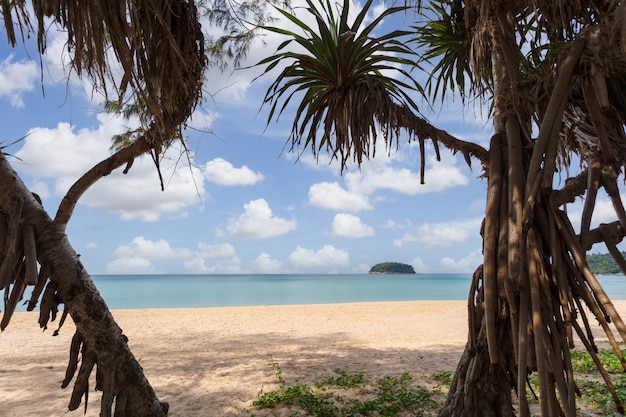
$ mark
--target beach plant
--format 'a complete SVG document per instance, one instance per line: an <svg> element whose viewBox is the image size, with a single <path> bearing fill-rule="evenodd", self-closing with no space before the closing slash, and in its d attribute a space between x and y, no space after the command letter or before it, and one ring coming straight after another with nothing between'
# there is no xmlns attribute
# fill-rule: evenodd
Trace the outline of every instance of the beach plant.
<svg viewBox="0 0 626 417"><path fill-rule="evenodd" d="M453 373L450 371L444 371L440 372L432 373L431 378L436 381L444 387L448 389L449 389L450 386L452 382L452 377Z"/></svg>
<svg viewBox="0 0 626 417"><path fill-rule="evenodd" d="M384 376L372 385L362 373L350 373L340 368L335 369L334 374L309 385L298 382L292 385L287 383L283 376L281 367L276 363L269 364L276 370L276 376L280 389L263 393L253 401L253 405L259 409L274 408L281 406L294 407L309 416L320 417L352 417L373 416L398 417L409 413L416 416L434 416L441 408L442 404L433 398L434 394L427 389L413 383L413 379L410 374L404 373L399 376Z"/></svg>
<svg viewBox="0 0 626 417"><path fill-rule="evenodd" d="M597 358L590 322L597 319L624 370L626 361L616 341L626 341L626 325L586 262L586 254L595 244L604 244L624 274L626 261L616 246L626 235L626 213L618 185L626 164L625 101L626 81L626 6L625 2L533 1L439 0L415 3L418 16L412 28L412 49L394 39L407 37L405 29L382 33L382 19L367 23L364 17L373 2L367 1L350 22L351 1L335 5L323 0L308 0L306 8L280 12L299 29L265 28L286 37L276 54L260 62L269 74L274 68L285 68L271 83L264 100L269 110L268 123L288 112L294 115L289 140L293 148L302 145L315 155L324 150L339 161L342 172L350 161L358 165L375 154L377 134L382 136L385 148L398 147L400 133L419 145L421 182L424 178L426 146L438 159L441 145L463 156L467 163L478 161L486 182L485 217L481 228L483 261L475 270L469 292L468 343L452 379L442 416L530 416L527 379L530 373L538 379L537 395L543 417L576 417L576 389L571 354L575 334L592 357L619 411L623 408L615 385ZM460 95L464 104L481 106L493 125L491 137L474 142L464 141L432 125L422 114L430 105L416 106L424 95L428 101L445 103ZM598 195L603 190L609 196L613 210L611 220L597 226L591 221ZM371 65L342 65L354 45L360 62L380 65L389 61L384 73ZM308 26L298 17L300 12L314 16L315 26ZM425 70L425 89L415 82L415 74ZM568 211L566 205L582 200L582 210ZM393 45L394 54L377 46ZM388 7L388 18L397 9ZM512 407L515 395L520 406ZM286 49L296 43L301 49Z"/></svg>

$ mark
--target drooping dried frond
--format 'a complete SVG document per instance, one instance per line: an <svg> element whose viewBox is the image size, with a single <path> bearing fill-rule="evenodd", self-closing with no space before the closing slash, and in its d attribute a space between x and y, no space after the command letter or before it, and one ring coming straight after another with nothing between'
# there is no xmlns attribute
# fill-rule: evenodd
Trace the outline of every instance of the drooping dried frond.
<svg viewBox="0 0 626 417"><path fill-rule="evenodd" d="M143 126L151 129L150 140L156 150L162 141L178 135L178 130L190 115L201 96L201 87L205 62L203 37L194 2L176 0L150 1L130 0L126 1L104 0L86 2L66 0L47 1L39 0L33 2L37 30L31 27L31 20L24 0L0 0L9 43L16 44L14 25L27 32L36 32L40 52L44 54L46 47L46 23L50 19L67 31L67 47L73 58L70 65L79 76L88 76L105 95L114 90L120 102L126 100L129 92L137 106L142 109ZM115 76L115 70L108 58L111 49L123 70L121 79Z"/></svg>

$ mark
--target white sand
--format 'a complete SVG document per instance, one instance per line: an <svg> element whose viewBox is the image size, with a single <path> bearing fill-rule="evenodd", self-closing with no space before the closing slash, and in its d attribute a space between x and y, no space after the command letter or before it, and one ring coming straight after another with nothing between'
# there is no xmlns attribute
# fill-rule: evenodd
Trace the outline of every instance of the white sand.
<svg viewBox="0 0 626 417"><path fill-rule="evenodd" d="M363 372L369 380L409 372L417 379L437 372L454 370L467 340L466 302L460 301L419 301L320 305L150 310L117 310L112 313L129 339L131 348L160 399L170 403L170 416L198 417L241 416L282 416L281 411L255 410L252 404L258 393L277 388L275 371L268 363L279 363L286 381L314 382L340 368L350 372ZM69 318L58 337L52 337L54 322L44 334L38 329L36 313L17 313L8 329L0 335L0 417L83 416L83 408L71 413L66 410L72 388L61 390L73 327ZM91 392L87 416L98 416L100 392ZM626 302L615 302L620 311L626 311Z"/></svg>

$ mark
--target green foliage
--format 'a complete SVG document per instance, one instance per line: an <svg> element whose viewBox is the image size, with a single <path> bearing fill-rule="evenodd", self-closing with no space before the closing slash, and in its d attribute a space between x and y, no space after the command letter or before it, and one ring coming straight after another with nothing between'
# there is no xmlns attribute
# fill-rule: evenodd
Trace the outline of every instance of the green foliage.
<svg viewBox="0 0 626 417"><path fill-rule="evenodd" d="M351 374L341 369L335 369L335 376L325 378L311 386L298 383L288 386L282 375L282 370L277 364L273 362L280 389L261 394L252 404L258 408L274 408L280 405L294 406L305 412L309 416L319 417L398 416L405 412L421 416L434 416L442 405L432 398L432 393L424 388L412 384L412 378L407 372L398 377L386 376L378 380L374 388L367 387L363 373Z"/></svg>
<svg viewBox="0 0 626 417"><path fill-rule="evenodd" d="M612 256L609 254L587 254L587 262L590 268L594 274L605 275L622 274L621 270L620 270ZM626 256L626 252L621 252L622 256Z"/></svg>
<svg viewBox="0 0 626 417"><path fill-rule="evenodd" d="M586 374L592 373L597 371L597 368L591 356L587 351L573 350L571 352L572 364L574 372L578 372ZM612 350L606 349L600 349L597 354L601 362L607 371L612 374L616 374L624 372L624 370L616 354Z"/></svg>
<svg viewBox="0 0 626 417"><path fill-rule="evenodd" d="M616 408L613 398L607 386L601 376L591 356L587 351L581 350L571 350L572 368L576 376L576 384L581 394L578 403L589 408L594 414L591 415L614 416L621 415ZM615 388L616 392L622 403L626 401L626 375L617 355L610 349L600 349L597 354L602 364L610 375ZM535 374L529 375L529 384L535 392L539 392L538 379ZM537 404L539 399L532 397L529 400L533 403Z"/></svg>
<svg viewBox="0 0 626 417"><path fill-rule="evenodd" d="M367 0L353 22L349 22L351 0L344 0L339 12L334 11L336 5L328 0L307 0L305 10L316 22L310 26L290 12L276 8L280 14L298 27L298 33L279 27L264 27L267 30L287 37L274 54L256 65L266 66L264 74L268 74L280 64L286 66L275 79L266 92L264 104L270 104L268 123L282 114L294 96L302 98L296 108L291 131L292 150L302 144L316 155L322 150L327 150L333 157L340 160L342 170L352 156L359 165L363 158L374 154L377 134L382 132L386 143L398 135L397 126L391 119L398 117L398 109L419 110L409 94L412 90L423 91L405 67L415 67L415 52L400 40L411 32L396 30L378 37L371 36L377 25L392 14L406 10L406 7L389 7L367 24L367 15L374 0ZM400 77L389 76L392 72L399 73ZM322 138L317 137L322 129ZM399 81L402 76L407 82Z"/></svg>
<svg viewBox="0 0 626 417"><path fill-rule="evenodd" d="M333 385L337 387L345 389L356 388L363 383L364 379L364 374L360 373L354 374L349 374L344 369L338 368L333 371L339 376L328 377L321 382L314 385L318 388L321 388L325 385Z"/></svg>
<svg viewBox="0 0 626 417"><path fill-rule="evenodd" d="M452 375L453 375L451 371L446 371L442 372L434 373L430 376L437 381L442 385L448 388L451 386L452 380Z"/></svg>
<svg viewBox="0 0 626 417"><path fill-rule="evenodd" d="M419 49L425 51L419 59L432 63L431 77L427 80L426 87L428 95L443 102L448 92L457 90L464 100L467 88L466 81L467 76L470 88L474 90L479 88L480 84L475 82L474 74L470 65L470 48L471 38L468 33L468 27L476 22L466 22L463 1L436 0L430 2L426 7L429 18L422 26L413 26L416 35L414 39ZM470 12L471 17L475 21L476 17Z"/></svg>
<svg viewBox="0 0 626 417"><path fill-rule="evenodd" d="M401 263L393 262L385 262L374 265L370 270L369 273L392 274L415 274L414 268L410 265Z"/></svg>
<svg viewBox="0 0 626 417"><path fill-rule="evenodd" d="M576 381L581 393L580 403L593 409L606 416L619 415L610 392L604 381L599 378L599 374L594 361L589 353L585 351L574 350L571 352L573 371L583 376ZM607 371L611 375L616 392L622 402L626 401L626 375L617 355L611 349L600 349L597 354L602 364Z"/></svg>

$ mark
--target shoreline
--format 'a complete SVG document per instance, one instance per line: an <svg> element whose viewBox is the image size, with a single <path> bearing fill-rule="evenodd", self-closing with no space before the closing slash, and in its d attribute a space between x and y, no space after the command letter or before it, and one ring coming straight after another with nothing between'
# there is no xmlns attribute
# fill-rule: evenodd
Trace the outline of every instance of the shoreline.
<svg viewBox="0 0 626 417"><path fill-rule="evenodd" d="M427 379L435 372L454 371L467 340L467 301L406 301L235 307L141 309L112 310L113 316L129 339L129 345L159 398L170 403L170 416L201 417L283 417L279 410L257 410L251 405L257 395L277 388L276 370L267 364L277 363L287 382L311 383L332 375L335 369L340 368L350 373L362 373L372 381L387 375L399 376L405 372L411 373L416 383ZM37 323L38 312L16 313L9 327L0 336L0 402L0 416L5 417L60 417L83 416L83 405L73 412L66 411L72 389L60 390L60 384L64 377L69 345L74 331L72 320L67 320L58 337L51 337L58 324L54 321L42 335ZM87 417L99 416L100 392L93 392L92 382ZM621 315L626 317L626 301L621 300L614 303Z"/></svg>

